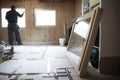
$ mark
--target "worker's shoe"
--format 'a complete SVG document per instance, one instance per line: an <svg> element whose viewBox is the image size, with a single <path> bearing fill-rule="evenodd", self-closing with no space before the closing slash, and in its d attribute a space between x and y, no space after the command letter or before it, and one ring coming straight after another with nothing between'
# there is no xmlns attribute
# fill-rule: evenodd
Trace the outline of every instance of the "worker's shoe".
<svg viewBox="0 0 120 80"><path fill-rule="evenodd" d="M13 43L11 42L9 42L9 45L13 45Z"/></svg>
<svg viewBox="0 0 120 80"><path fill-rule="evenodd" d="M18 45L22 45L22 43L18 43Z"/></svg>

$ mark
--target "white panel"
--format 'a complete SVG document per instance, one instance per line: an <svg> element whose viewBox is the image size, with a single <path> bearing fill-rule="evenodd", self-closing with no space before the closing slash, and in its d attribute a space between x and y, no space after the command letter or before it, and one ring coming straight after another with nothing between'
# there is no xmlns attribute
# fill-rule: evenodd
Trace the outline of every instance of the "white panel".
<svg viewBox="0 0 120 80"><path fill-rule="evenodd" d="M67 58L59 58L55 59L55 68L72 68L73 67Z"/></svg>
<svg viewBox="0 0 120 80"><path fill-rule="evenodd" d="M25 61L23 60L11 60L4 62L0 64L0 73L13 73L14 72L21 67L21 64Z"/></svg>
<svg viewBox="0 0 120 80"><path fill-rule="evenodd" d="M58 46L48 46L45 53L44 57L46 58L51 57L57 58L62 57L67 57L66 54L66 50L67 52L66 47Z"/></svg>
<svg viewBox="0 0 120 80"><path fill-rule="evenodd" d="M19 70L18 69L16 73L49 73L53 70L54 66L54 61L43 59L39 60L25 60L20 69Z"/></svg>

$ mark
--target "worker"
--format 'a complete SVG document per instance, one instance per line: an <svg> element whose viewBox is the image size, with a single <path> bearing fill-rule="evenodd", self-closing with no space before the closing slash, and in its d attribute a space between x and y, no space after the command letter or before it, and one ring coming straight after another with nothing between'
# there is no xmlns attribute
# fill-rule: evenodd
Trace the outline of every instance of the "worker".
<svg viewBox="0 0 120 80"><path fill-rule="evenodd" d="M20 28L18 24L17 23L18 17L22 17L24 13L24 12L21 14L16 11L16 8L13 4L11 7L11 10L6 13L6 18L8 22L8 40L10 45L13 45L14 38L13 37L14 32L15 34L16 40L18 45L22 45L20 33L19 30L20 32Z"/></svg>

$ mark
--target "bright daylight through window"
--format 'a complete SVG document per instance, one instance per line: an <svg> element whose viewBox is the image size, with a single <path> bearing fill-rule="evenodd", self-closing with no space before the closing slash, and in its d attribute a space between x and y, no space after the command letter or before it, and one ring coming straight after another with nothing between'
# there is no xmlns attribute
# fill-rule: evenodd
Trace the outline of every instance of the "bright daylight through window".
<svg viewBox="0 0 120 80"><path fill-rule="evenodd" d="M10 8L2 8L1 11L1 16L2 20L1 18L2 22L2 27L5 28L7 27L8 23L5 17L6 16L6 12L10 10ZM26 26L25 19L25 15L24 13L23 17L18 17L18 24L20 28L24 28ZM16 11L17 11L21 14L26 11L25 10L24 8L17 8Z"/></svg>
<svg viewBox="0 0 120 80"><path fill-rule="evenodd" d="M41 26L55 26L56 24L56 11L54 10L45 10L39 9L35 9L35 26L38 26L36 27Z"/></svg>

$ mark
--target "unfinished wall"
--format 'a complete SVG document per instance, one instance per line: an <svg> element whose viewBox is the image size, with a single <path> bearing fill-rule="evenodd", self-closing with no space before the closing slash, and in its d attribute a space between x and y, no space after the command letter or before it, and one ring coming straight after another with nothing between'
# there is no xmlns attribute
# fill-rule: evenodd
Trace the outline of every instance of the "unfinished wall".
<svg viewBox="0 0 120 80"><path fill-rule="evenodd" d="M57 1L52 2L48 1L50 2L44 1L46 2L37 2L40 0L20 0L16 1L12 0L1 0L0 4L0 8L9 8L12 4L16 5L17 8L25 8L26 10L26 28L22 28L21 31L22 42L29 43L29 42L32 43L50 43L54 44L58 43L58 40L59 38L64 36L63 30L64 32L64 26L68 27L67 28L67 29L71 26L73 18L74 18L75 10L74 12L75 5L73 1L69 1L65 2L64 1L58 2L59 1L55 2ZM51 9L55 9L57 13L56 16L57 14L57 23L55 27L36 27L34 23L35 23L34 18L34 9L36 8ZM6 28L2 28L1 25L1 17L0 18L0 40L4 39L5 40L7 41L8 39L6 38L8 38L7 34L7 30ZM0 14L1 15L1 12Z"/></svg>
<svg viewBox="0 0 120 80"><path fill-rule="evenodd" d="M71 21L72 24L74 20L78 17L82 15L81 9L82 5L82 0L75 0L74 7L74 17ZM69 35L70 27L73 25L71 24L67 30L67 31L66 35L67 33L66 39L67 37L66 42L70 41L69 40Z"/></svg>
<svg viewBox="0 0 120 80"><path fill-rule="evenodd" d="M82 15L82 0L76 0L75 5L75 17L80 17L78 16Z"/></svg>

